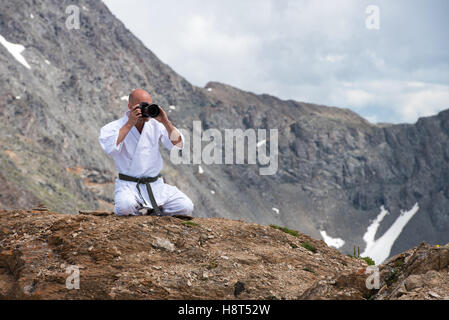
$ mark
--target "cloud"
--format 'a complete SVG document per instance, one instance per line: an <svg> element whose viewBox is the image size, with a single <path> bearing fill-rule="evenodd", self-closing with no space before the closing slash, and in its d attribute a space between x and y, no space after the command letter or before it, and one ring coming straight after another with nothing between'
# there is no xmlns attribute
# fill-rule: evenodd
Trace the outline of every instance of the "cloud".
<svg viewBox="0 0 449 320"><path fill-rule="evenodd" d="M363 106L373 102L376 98L371 94L365 91L355 89L357 90L347 90L345 91L346 97L346 99L350 105L355 106Z"/></svg>
<svg viewBox="0 0 449 320"><path fill-rule="evenodd" d="M413 92L407 93L402 96L402 100L400 104L399 113L402 119L409 122L413 121L419 117L430 116L444 109L449 109L449 86L433 85L422 83L421 86L416 88Z"/></svg>
<svg viewBox="0 0 449 320"><path fill-rule="evenodd" d="M431 4L417 0L378 0L374 1L362 0L284 0L212 1L194 0L186 1L104 0L108 6L156 55L195 85L203 86L210 81L220 81L255 93L269 93L282 98L350 108L363 115L383 121L396 122L415 122L419 116L433 114L448 107L444 100L449 92L449 43L445 40L449 22L445 13L449 12L449 2L445 0L434 0ZM367 6L374 4L380 8L380 30L367 30L365 23ZM409 86L410 83L420 83L423 87Z"/></svg>
<svg viewBox="0 0 449 320"><path fill-rule="evenodd" d="M444 85L421 82L382 80L384 81L366 81L355 84L351 83L346 83L342 86L333 88L333 94L330 98L329 102L331 105L344 106L346 102L354 110L372 122L390 122L390 119L401 119L401 121L411 123L416 121L420 117L432 116L442 110L449 109L449 85Z"/></svg>

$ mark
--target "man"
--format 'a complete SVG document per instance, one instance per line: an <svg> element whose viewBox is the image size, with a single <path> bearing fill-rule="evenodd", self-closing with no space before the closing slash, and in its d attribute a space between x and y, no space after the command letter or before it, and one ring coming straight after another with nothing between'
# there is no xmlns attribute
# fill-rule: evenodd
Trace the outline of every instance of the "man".
<svg viewBox="0 0 449 320"><path fill-rule="evenodd" d="M184 137L173 125L169 120L164 110L160 107L160 114L155 118L143 118L139 107L142 102L153 103L150 94L143 89L136 89L129 96L128 110L123 117L104 126L100 131L99 142L104 151L114 159L119 175L115 182L115 201L114 212L118 215L141 215L145 214L174 216L179 218L190 219L193 208L193 203L187 196L176 187L166 184L160 174L163 164L159 148L159 141L168 149L176 148L182 150L184 146Z"/></svg>

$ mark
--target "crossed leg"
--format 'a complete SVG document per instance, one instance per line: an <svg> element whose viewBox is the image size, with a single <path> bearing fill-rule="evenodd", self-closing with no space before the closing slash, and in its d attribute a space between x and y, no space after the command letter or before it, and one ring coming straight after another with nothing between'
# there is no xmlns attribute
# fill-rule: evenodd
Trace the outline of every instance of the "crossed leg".
<svg viewBox="0 0 449 320"><path fill-rule="evenodd" d="M172 216L173 215L189 215L193 212L194 206L190 198L177 188L173 186L176 190L166 202L163 206L163 214Z"/></svg>
<svg viewBox="0 0 449 320"><path fill-rule="evenodd" d="M115 197L115 201L114 212L118 215L145 215L148 209L151 209L151 205L148 205L149 201L144 201L138 197L131 189L127 188L116 192ZM181 191L176 186L165 185L164 191L169 195L164 203L158 205L162 206L162 214L167 216L180 215L189 215L193 212L194 206L190 198ZM144 187L143 192L147 190Z"/></svg>

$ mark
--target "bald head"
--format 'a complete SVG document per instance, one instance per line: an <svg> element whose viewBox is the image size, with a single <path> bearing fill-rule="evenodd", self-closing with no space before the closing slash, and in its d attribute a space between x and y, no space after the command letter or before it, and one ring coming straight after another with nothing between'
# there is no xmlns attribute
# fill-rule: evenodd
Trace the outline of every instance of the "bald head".
<svg viewBox="0 0 449 320"><path fill-rule="evenodd" d="M134 106L139 104L143 102L146 102L150 104L152 103L152 99L149 93L142 89L134 89L129 96L129 105L128 105L130 109Z"/></svg>

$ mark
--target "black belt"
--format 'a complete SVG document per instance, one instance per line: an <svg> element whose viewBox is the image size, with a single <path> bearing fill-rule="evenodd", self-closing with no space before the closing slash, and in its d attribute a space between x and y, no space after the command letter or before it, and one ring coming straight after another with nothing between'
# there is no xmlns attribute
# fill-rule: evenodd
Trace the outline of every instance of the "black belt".
<svg viewBox="0 0 449 320"><path fill-rule="evenodd" d="M141 184L145 184L147 188L147 190L151 204L156 215L160 216L162 215L160 209L157 204L155 199L151 188L150 183L156 182L161 176L159 173L159 175L155 177L151 177L137 178L129 176L123 174L119 174L119 179L122 180L132 182L136 182L137 184L137 188L140 196L144 199L142 196L139 185Z"/></svg>

